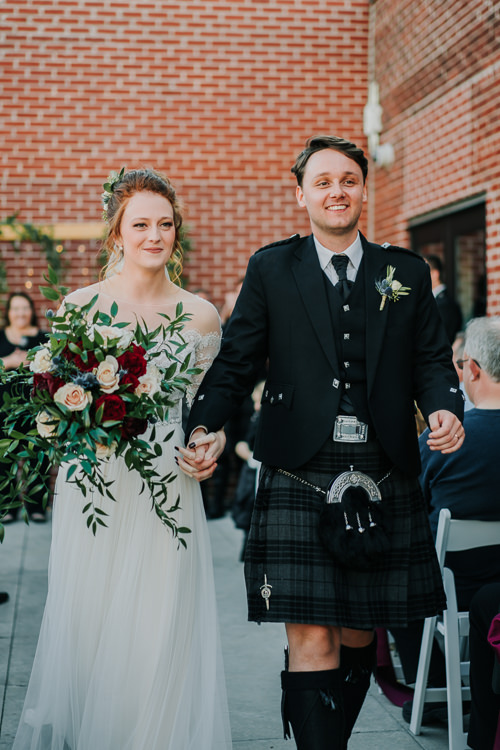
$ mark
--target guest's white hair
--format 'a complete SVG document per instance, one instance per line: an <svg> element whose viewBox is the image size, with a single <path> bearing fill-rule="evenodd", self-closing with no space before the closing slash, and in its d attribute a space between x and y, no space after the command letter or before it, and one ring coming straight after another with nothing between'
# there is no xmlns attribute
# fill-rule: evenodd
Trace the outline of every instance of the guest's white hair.
<svg viewBox="0 0 500 750"><path fill-rule="evenodd" d="M472 319L467 325L465 335L465 350L470 358L474 359L492 380L496 382L500 382L500 316L492 316Z"/></svg>

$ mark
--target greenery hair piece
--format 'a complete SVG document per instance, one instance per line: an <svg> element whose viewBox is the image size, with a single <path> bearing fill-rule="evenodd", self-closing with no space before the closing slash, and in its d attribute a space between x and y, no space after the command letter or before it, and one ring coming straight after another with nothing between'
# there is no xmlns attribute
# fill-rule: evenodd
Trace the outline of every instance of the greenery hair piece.
<svg viewBox="0 0 500 750"><path fill-rule="evenodd" d="M107 220L107 212L109 201L114 191L116 185L121 182L124 176L125 170L123 166L120 172L111 172L103 186L104 191L101 196L103 208L103 214L102 216L104 220Z"/></svg>

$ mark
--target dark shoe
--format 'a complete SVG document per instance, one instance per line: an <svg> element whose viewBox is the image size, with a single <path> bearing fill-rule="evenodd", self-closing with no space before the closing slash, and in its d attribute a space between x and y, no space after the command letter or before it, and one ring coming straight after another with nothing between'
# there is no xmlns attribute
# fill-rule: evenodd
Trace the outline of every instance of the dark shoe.
<svg viewBox="0 0 500 750"><path fill-rule="evenodd" d="M7 602L9 599L9 594L6 592L0 592L0 604Z"/></svg>
<svg viewBox="0 0 500 750"><path fill-rule="evenodd" d="M432 703L428 703L424 703L424 707L422 717L422 725L429 725L435 723L448 723L448 719L447 702L440 702ZM408 723L410 723L413 704L413 700L408 700L403 704L402 713L404 720ZM464 716L470 713L471 707L471 701L463 701L462 708L463 714Z"/></svg>
<svg viewBox="0 0 500 750"><path fill-rule="evenodd" d="M30 516L30 520L36 523L45 523L47 519L46 518L45 514L40 512L33 512Z"/></svg>
<svg viewBox="0 0 500 750"><path fill-rule="evenodd" d="M217 512L211 512L206 514L207 520L214 520L222 518L226 515L224 511L219 511Z"/></svg>
<svg viewBox="0 0 500 750"><path fill-rule="evenodd" d="M428 703L424 703L422 718L422 725L426 726L435 723L442 723L447 724L448 720L447 702L440 702L432 703ZM413 700L407 700L402 707L402 711L403 719L410 724L413 705Z"/></svg>

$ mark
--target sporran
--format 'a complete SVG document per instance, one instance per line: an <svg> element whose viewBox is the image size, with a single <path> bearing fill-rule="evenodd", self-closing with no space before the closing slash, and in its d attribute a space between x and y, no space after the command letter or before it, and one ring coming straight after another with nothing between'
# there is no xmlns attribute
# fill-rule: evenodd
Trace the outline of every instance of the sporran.
<svg viewBox="0 0 500 750"><path fill-rule="evenodd" d="M392 472L392 468L377 482L364 473L356 471L352 465L349 471L340 474L332 480L327 490L322 489L291 473L281 469L277 471L314 489L325 496L325 502L320 514L319 523L319 537L324 547L339 566L359 570L369 569L379 561L390 550L390 541L387 530L387 509L383 502L379 486Z"/></svg>

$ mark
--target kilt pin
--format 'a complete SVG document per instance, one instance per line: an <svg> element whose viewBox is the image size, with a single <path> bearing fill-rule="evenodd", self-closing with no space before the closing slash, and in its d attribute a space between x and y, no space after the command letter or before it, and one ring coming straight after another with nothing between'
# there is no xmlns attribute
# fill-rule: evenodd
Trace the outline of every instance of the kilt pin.
<svg viewBox="0 0 500 750"><path fill-rule="evenodd" d="M379 626L397 626L441 612L446 604L426 510L418 481L420 465L415 418L415 402L425 418L443 408L463 419L463 400L452 361L451 349L431 291L429 270L423 259L406 249L370 243L360 234L363 258L346 304L321 270L313 238L296 236L261 249L250 258L245 279L219 354L202 383L188 420L187 435L199 424L214 432L221 427L254 385L257 371L267 362L268 369L254 451L262 466L244 564L250 621L328 625L370 630ZM390 468L392 472L379 486L387 511L391 547L389 553L368 571L350 570L336 564L322 546L317 529L324 496L276 469L283 469L325 490L333 478L353 466L378 482ZM334 428L344 394L348 394L356 416L368 426L368 441L356 443L332 441ZM386 277L390 265L396 269L396 278L411 291L396 302L388 299L383 306L376 282Z"/></svg>

